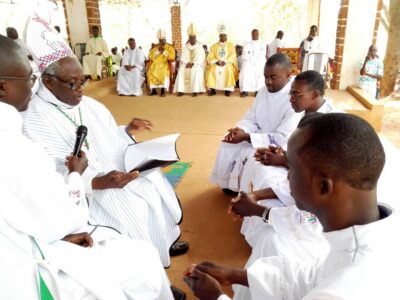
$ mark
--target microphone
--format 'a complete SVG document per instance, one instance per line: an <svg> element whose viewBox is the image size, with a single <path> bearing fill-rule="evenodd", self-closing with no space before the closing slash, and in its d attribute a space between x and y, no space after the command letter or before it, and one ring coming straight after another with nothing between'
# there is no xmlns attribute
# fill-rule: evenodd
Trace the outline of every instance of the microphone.
<svg viewBox="0 0 400 300"><path fill-rule="evenodd" d="M80 125L77 129L76 133L76 137L75 144L72 155L75 156L80 156L78 155L81 149L83 143L87 135L87 131L88 131L87 127L83 125Z"/></svg>

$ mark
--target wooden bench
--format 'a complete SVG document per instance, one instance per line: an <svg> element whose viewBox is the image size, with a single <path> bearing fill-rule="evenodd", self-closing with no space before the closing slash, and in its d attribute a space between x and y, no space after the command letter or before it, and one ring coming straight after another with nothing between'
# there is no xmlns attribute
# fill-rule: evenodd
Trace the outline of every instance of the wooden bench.
<svg viewBox="0 0 400 300"><path fill-rule="evenodd" d="M366 110L354 112L353 113L363 118L369 122L374 128L378 133L381 129L382 125L382 121L384 109L384 105L382 101L380 101L373 99L366 93L361 89L355 86L348 86L347 91L363 105L366 109Z"/></svg>

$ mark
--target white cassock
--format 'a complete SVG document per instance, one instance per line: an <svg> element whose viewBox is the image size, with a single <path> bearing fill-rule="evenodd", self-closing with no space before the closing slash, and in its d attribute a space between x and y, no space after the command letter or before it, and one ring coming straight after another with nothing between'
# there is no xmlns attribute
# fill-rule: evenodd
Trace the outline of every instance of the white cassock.
<svg viewBox="0 0 400 300"><path fill-rule="evenodd" d="M169 288L169 284L156 251L153 247L144 242L127 240L110 230L108 238L99 239L93 238L95 242L93 248L86 248L60 240L70 233L87 232L88 215L86 210L76 204L68 195L69 189L65 184L62 176L55 171L55 165L40 146L29 140L21 134L22 119L14 107L0 102L0 135L3 140L11 141L7 146L0 149L0 236L1 257L0 262L0 299L40 299L39 290L39 272L55 299L173 299Z"/></svg>
<svg viewBox="0 0 400 300"><path fill-rule="evenodd" d="M284 47L284 43L283 43L282 39L276 38L266 47L268 48L267 55L268 58L277 53L278 48L282 48Z"/></svg>
<svg viewBox="0 0 400 300"><path fill-rule="evenodd" d="M170 263L169 248L179 237L180 233L179 224L182 218L182 211L178 200L171 186L159 170L132 181L123 188L119 189L92 190L91 183L93 178L107 173L113 170L124 171L124 154L128 144L134 143L133 139L125 133L125 126L118 127L110 112L100 103L90 98L84 96L80 104L73 107L59 101L45 86L41 85L40 89L31 102L24 118L24 133L34 141L42 145L51 157L55 159L57 171L65 175L67 171L64 163L65 153L70 153L74 147L77 125L83 124L88 127L87 145L85 142L83 148L87 155L90 164L82 175L85 185L86 195L91 201L89 206L91 215L98 223L112 227L134 239L143 240L151 243L158 249L163 265L167 267Z"/></svg>
<svg viewBox="0 0 400 300"><path fill-rule="evenodd" d="M90 53L83 56L83 73L86 75L91 75L92 78L96 78L96 76L101 76L102 64L102 60L109 55L108 47L106 41L100 36L96 37L98 38L92 37L87 41L85 53ZM102 54L101 56L97 55L100 51Z"/></svg>
<svg viewBox="0 0 400 300"><path fill-rule="evenodd" d="M361 299L365 300L386 299L399 299L400 295L398 284L397 273L400 267L399 253L400 249L400 241L397 233L398 219L393 210L384 206L380 206L381 220L364 225L353 226L346 229L323 233L330 246L330 251L325 260L318 260L314 263L293 261L290 257L265 257L258 260L248 269L247 274L252 300L271 299L303 300L326 299ZM224 294L217 299L220 300L230 299Z"/></svg>
<svg viewBox="0 0 400 300"><path fill-rule="evenodd" d="M145 63L146 58L142 50L136 47L135 49L126 49L122 58L122 63L118 73L117 90L118 94L128 95L132 95L139 96L143 94L142 89L142 85L144 81ZM136 66L128 72L123 66Z"/></svg>
<svg viewBox="0 0 400 300"><path fill-rule="evenodd" d="M180 60L179 69L175 82L174 93L198 93L205 92L204 74L206 59L204 50L201 44L197 42L195 45L192 45L188 42L185 46L182 51L182 55ZM186 68L187 63L192 63L194 64L192 68Z"/></svg>
<svg viewBox="0 0 400 300"><path fill-rule="evenodd" d="M265 85L264 73L264 69L266 60L266 51L265 44L258 40L253 40L244 46L243 52L241 56L241 65L239 77L239 86L241 92L256 92Z"/></svg>
<svg viewBox="0 0 400 300"><path fill-rule="evenodd" d="M256 148L265 147L274 142L279 145L285 145L290 135L295 129L302 115L295 113L290 104L289 99L289 91L293 80L289 80L289 82L279 91L275 93L270 93L265 86L259 91L253 104L243 118L236 126L250 134L251 143L245 141L238 144L231 144L222 142L220 147L212 173L209 180L222 188L227 188L238 192L244 164L252 158Z"/></svg>
<svg viewBox="0 0 400 300"><path fill-rule="evenodd" d="M246 163L243 170L240 183L240 190L246 192L250 192L248 189L250 182L254 190L258 190L270 187L278 187L278 193L281 186L282 181L288 182L287 179L287 169L283 167L270 166L266 166L258 162L251 156ZM339 112L343 112L334 107L332 100L324 97L324 104L316 111L322 113ZM275 200L271 200L271 207L276 206L280 206L284 205L286 206L295 204L294 201L285 202L286 197L282 194L283 198L281 204ZM304 112L300 113L299 112L300 118L304 116ZM285 149L287 145L280 145ZM285 191L283 193L287 194Z"/></svg>
<svg viewBox="0 0 400 300"><path fill-rule="evenodd" d="M293 205L289 207L278 207L270 209L269 219L267 223L262 221L261 217L252 217L247 225L248 230L246 239L252 248L252 252L245 266L246 270L256 261L260 258L277 256L282 257L286 257L292 261L305 262L313 262L318 259L324 259L329 252L329 246L322 234L322 228L316 217L312 214L308 212L299 210ZM233 299L238 300L252 299L249 288L239 285L233 285L234 295Z"/></svg>
<svg viewBox="0 0 400 300"><path fill-rule="evenodd" d="M122 58L120 54L118 52L116 55L114 54L109 55L111 56L113 62L112 67L112 71L114 74L118 74L117 73L120 68Z"/></svg>

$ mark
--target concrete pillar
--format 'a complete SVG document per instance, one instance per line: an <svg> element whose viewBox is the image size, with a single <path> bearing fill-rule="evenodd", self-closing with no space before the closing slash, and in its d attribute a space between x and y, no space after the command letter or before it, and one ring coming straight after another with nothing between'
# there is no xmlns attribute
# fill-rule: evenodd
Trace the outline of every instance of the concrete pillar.
<svg viewBox="0 0 400 300"><path fill-rule="evenodd" d="M383 0L378 0L377 8L376 13L375 23L373 36L372 43L372 44L376 44L378 33L380 23L381 19L381 13L383 6Z"/></svg>
<svg viewBox="0 0 400 300"><path fill-rule="evenodd" d="M73 0L75 1L62 0L66 18L68 36L71 43L73 50L76 43L86 43L90 36L90 28L95 25L99 27L101 33L101 23L99 7L99 0Z"/></svg>
<svg viewBox="0 0 400 300"><path fill-rule="evenodd" d="M172 41L174 44L177 51L181 52L182 46L181 24L181 10L179 4L173 4L170 9L171 9L171 19L172 37Z"/></svg>
<svg viewBox="0 0 400 300"><path fill-rule="evenodd" d="M373 37L378 0L342 0L340 7L337 26L336 39L335 60L334 58L335 70L331 85L335 89L344 89L356 83L358 77L357 68L359 61L365 58Z"/></svg>
<svg viewBox="0 0 400 300"><path fill-rule="evenodd" d="M308 35L309 31L309 28L313 25L317 25L319 29L319 24L320 4L320 0L308 0L307 5L307 26L306 31Z"/></svg>

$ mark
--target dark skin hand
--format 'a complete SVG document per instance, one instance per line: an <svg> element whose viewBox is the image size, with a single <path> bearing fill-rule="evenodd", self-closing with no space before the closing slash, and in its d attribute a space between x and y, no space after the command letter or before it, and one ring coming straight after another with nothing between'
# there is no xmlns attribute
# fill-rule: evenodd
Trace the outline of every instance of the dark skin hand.
<svg viewBox="0 0 400 300"><path fill-rule="evenodd" d="M88 232L82 232L84 233L70 234L66 236L61 240L78 245L84 247L92 247L93 245L93 241L91 237Z"/></svg>
<svg viewBox="0 0 400 300"><path fill-rule="evenodd" d="M264 165L279 166L283 167L288 168L287 158L286 157L285 152L281 147L269 146L270 147L262 148L258 148L255 153L254 156L255 160L258 161Z"/></svg>
<svg viewBox="0 0 400 300"><path fill-rule="evenodd" d="M102 52L98 52L97 54L96 52L96 55L101 56L102 54Z"/></svg>
<svg viewBox="0 0 400 300"><path fill-rule="evenodd" d="M187 285L191 288L193 292L196 297L202 300L218 300L219 296L223 294L221 287L217 280L211 276L197 269L193 269L188 273L184 277L183 279Z"/></svg>
<svg viewBox="0 0 400 300"><path fill-rule="evenodd" d="M81 150L78 157L70 155L66 157L66 161L65 164L67 167L70 173L75 172L77 172L82 175L88 165L88 160L84 151Z"/></svg>
<svg viewBox="0 0 400 300"><path fill-rule="evenodd" d="M137 66L125 65L124 68L128 71L129 71L136 67Z"/></svg>
<svg viewBox="0 0 400 300"><path fill-rule="evenodd" d="M240 192L240 193L237 197L232 199L231 202L231 211L237 215L241 217L257 216L261 217L265 209L265 207L258 204L257 201L256 197L254 193L249 193L249 194L242 192Z"/></svg>
<svg viewBox="0 0 400 300"><path fill-rule="evenodd" d="M228 134L224 137L223 142L235 144L239 143L243 141L250 141L250 134L246 133L244 130L237 127L236 127L228 130Z"/></svg>
<svg viewBox="0 0 400 300"><path fill-rule="evenodd" d="M186 66L186 68L192 68L194 64L192 63L187 63Z"/></svg>
<svg viewBox="0 0 400 300"><path fill-rule="evenodd" d="M152 129L153 124L148 120L137 118L133 118L126 128L126 132L130 135L134 135L134 131L144 130L148 131Z"/></svg>
<svg viewBox="0 0 400 300"><path fill-rule="evenodd" d="M215 63L219 66L225 66L226 63L223 61L218 61Z"/></svg>
<svg viewBox="0 0 400 300"><path fill-rule="evenodd" d="M135 179L139 176L139 172L137 171L126 173L127 172L118 171L114 170L106 174L106 175L93 178L92 183L92 188L98 190L117 188L122 188L126 185L131 181Z"/></svg>

